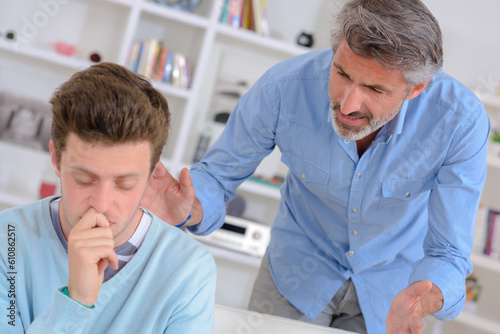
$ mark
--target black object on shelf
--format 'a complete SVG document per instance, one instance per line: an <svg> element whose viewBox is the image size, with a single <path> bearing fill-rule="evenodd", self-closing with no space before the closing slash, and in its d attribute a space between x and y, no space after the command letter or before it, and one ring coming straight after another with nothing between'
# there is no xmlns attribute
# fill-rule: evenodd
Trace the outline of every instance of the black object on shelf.
<svg viewBox="0 0 500 334"><path fill-rule="evenodd" d="M313 35L305 32L303 32L305 31L301 32L297 38L297 44L303 46L308 47L312 47L312 46L314 42Z"/></svg>
<svg viewBox="0 0 500 334"><path fill-rule="evenodd" d="M15 40L15 33L12 31L8 31L6 34L6 38L11 40Z"/></svg>

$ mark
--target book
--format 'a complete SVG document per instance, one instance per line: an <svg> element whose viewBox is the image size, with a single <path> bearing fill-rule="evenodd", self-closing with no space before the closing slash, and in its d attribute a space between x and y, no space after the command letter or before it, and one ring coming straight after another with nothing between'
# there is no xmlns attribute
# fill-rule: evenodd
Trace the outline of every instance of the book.
<svg viewBox="0 0 500 334"><path fill-rule="evenodd" d="M270 33L269 30L269 26L267 10L267 0L260 0L260 6L261 14L261 18L262 34L267 37ZM259 0L255 0L255 1L259 1Z"/></svg>
<svg viewBox="0 0 500 334"><path fill-rule="evenodd" d="M164 77L165 65L167 60L169 48L165 46L162 46L159 56L156 71L155 77L154 79L159 82L162 82Z"/></svg>
<svg viewBox="0 0 500 334"><path fill-rule="evenodd" d="M148 39L148 40L146 56L146 61L145 66L142 73L145 77L150 78L154 77L154 73L158 56L159 41L156 39L152 38Z"/></svg>
<svg viewBox="0 0 500 334"><path fill-rule="evenodd" d="M230 3L230 0L224 0L224 2L222 8L220 20L220 23L224 24L228 24L228 19Z"/></svg>
<svg viewBox="0 0 500 334"><path fill-rule="evenodd" d="M137 73L137 70L140 54L142 47L142 42L140 41L135 41L132 45L129 51L128 57L126 62L126 66L132 71Z"/></svg>
<svg viewBox="0 0 500 334"><path fill-rule="evenodd" d="M486 255L491 256L495 246L494 236L499 233L495 231L495 230L499 228L498 219L499 212L493 210L489 210L488 214L487 223L487 228L484 253ZM495 242L500 242L500 239Z"/></svg>
<svg viewBox="0 0 500 334"><path fill-rule="evenodd" d="M166 62L165 63L163 77L161 81L161 82L166 83L170 83L171 81L172 74L173 68L174 52L172 51L168 51L167 56Z"/></svg>
<svg viewBox="0 0 500 334"><path fill-rule="evenodd" d="M261 5L261 1L259 0L252 0L252 9L254 24L254 31L259 34L263 34L262 25L262 18Z"/></svg>
<svg viewBox="0 0 500 334"><path fill-rule="evenodd" d="M173 66L171 76L171 83L176 86L181 86L181 81L180 74L181 76L179 57L180 59L180 54L177 52L175 52L173 56Z"/></svg>
<svg viewBox="0 0 500 334"><path fill-rule="evenodd" d="M155 48L154 45L155 41L153 38L149 38L149 39L145 41L143 45L143 49L139 59L139 62L138 67L136 73L141 74L139 75L147 76L148 72L148 66L150 65L151 61L152 53Z"/></svg>
<svg viewBox="0 0 500 334"><path fill-rule="evenodd" d="M487 236L487 232L488 218L489 210L485 205L480 205L477 212L476 218L474 235L473 248L474 252L478 254L484 254L485 250Z"/></svg>
<svg viewBox="0 0 500 334"><path fill-rule="evenodd" d="M254 0L248 0L249 4L249 7L248 12L249 10L248 16L249 20L248 25L249 23L249 27L248 29L252 31L255 31L255 20L253 12L253 1L256 1Z"/></svg>
<svg viewBox="0 0 500 334"><path fill-rule="evenodd" d="M189 88L191 85L191 71L189 58L186 55L185 58L185 68L186 84L186 88Z"/></svg>
<svg viewBox="0 0 500 334"><path fill-rule="evenodd" d="M246 29L250 29L250 19L251 11L250 13L251 4L251 0L243 0L241 16L240 24L240 28Z"/></svg>
<svg viewBox="0 0 500 334"><path fill-rule="evenodd" d="M489 237L490 251L489 256L496 259L500 259L500 213L496 211L495 212L495 220L493 226L492 231L490 231L491 235Z"/></svg>
<svg viewBox="0 0 500 334"><path fill-rule="evenodd" d="M243 0L231 0L230 7L230 16L228 20L233 28L240 28L242 10L243 4Z"/></svg>

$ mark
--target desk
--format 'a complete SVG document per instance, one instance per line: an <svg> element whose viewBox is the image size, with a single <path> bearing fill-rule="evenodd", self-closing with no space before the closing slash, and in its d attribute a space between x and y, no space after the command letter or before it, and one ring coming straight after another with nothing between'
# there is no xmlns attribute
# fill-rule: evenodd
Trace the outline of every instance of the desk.
<svg viewBox="0 0 500 334"><path fill-rule="evenodd" d="M245 333L252 334L332 334L353 334L353 332L314 325L298 321L259 313L251 311L232 308L216 304L214 317L215 327L215 334L241 334Z"/></svg>

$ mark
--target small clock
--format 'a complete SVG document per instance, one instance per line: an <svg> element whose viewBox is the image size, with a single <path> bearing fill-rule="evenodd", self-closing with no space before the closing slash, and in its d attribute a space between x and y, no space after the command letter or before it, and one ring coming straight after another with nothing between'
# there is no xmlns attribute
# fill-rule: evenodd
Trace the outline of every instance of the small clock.
<svg viewBox="0 0 500 334"><path fill-rule="evenodd" d="M155 0L155 2L164 5L183 10L185 11L194 12L198 7L201 4L202 0Z"/></svg>

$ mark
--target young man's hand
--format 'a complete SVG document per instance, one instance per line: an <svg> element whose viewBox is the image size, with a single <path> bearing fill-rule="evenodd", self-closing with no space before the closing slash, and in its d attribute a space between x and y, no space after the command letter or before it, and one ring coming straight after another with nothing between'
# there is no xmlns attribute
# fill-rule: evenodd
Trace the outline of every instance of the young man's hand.
<svg viewBox="0 0 500 334"><path fill-rule="evenodd" d="M423 328L421 319L425 316L440 310L443 304L443 297L441 291L434 285L430 281L426 280L413 283L407 288L397 294L392 303L386 319L386 334L397 334L406 333L419 334L423 333Z"/></svg>
<svg viewBox="0 0 500 334"><path fill-rule="evenodd" d="M140 206L149 210L159 217L163 221L175 226L184 222L191 212L192 216L186 224L186 226L198 224L201 220L202 216L201 204L195 196L195 191L189 174L189 170L185 167L180 173L178 181L167 171L161 162L158 162L141 201Z"/></svg>
<svg viewBox="0 0 500 334"><path fill-rule="evenodd" d="M72 299L90 307L94 304L98 296L99 289L102 284L104 276L104 270L110 265L114 270L118 269L118 259L114 249L114 242L109 222L105 216L96 212L92 207L85 213L81 219L72 229L68 238L69 274L68 292Z"/></svg>

